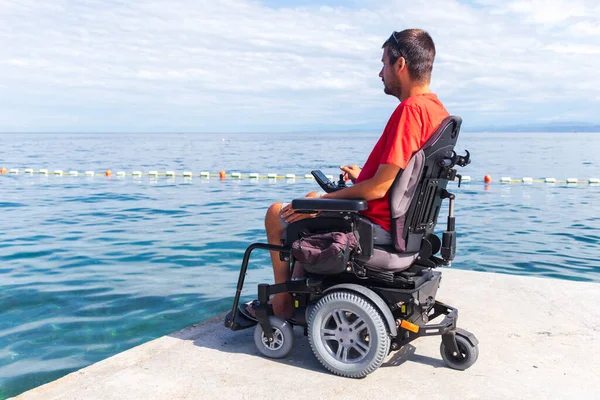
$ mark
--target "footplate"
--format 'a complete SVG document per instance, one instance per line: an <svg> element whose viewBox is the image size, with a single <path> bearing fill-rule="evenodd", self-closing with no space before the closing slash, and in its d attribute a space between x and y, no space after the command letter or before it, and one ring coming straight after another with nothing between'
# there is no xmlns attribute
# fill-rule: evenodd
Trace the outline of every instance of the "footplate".
<svg viewBox="0 0 600 400"><path fill-rule="evenodd" d="M225 318L224 325L234 331L246 329L254 326L258 323L248 318L237 309L234 318L232 319L231 311L228 312Z"/></svg>

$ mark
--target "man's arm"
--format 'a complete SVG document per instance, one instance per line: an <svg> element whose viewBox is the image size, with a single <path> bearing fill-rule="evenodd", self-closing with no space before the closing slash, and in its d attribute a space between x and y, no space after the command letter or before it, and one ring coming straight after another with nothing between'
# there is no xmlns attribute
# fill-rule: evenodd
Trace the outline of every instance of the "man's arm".
<svg viewBox="0 0 600 400"><path fill-rule="evenodd" d="M381 164L373 178L364 181L347 188L323 195L321 198L340 199L363 199L368 201L384 197L387 192L392 185L401 168L393 164ZM291 207L291 203L282 209L281 215L284 220L289 223L296 222L300 220L313 217L318 214L311 214L297 213Z"/></svg>
<svg viewBox="0 0 600 400"><path fill-rule="evenodd" d="M393 164L381 164L376 173L371 179L366 180L347 188L323 195L322 198L339 199L363 199L368 201L383 198L393 183L401 168Z"/></svg>

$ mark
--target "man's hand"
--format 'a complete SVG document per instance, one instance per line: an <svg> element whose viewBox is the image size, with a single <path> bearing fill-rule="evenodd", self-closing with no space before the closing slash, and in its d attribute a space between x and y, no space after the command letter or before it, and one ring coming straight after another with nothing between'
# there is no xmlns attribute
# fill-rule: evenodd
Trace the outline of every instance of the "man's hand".
<svg viewBox="0 0 600 400"><path fill-rule="evenodd" d="M312 218L316 217L319 213L298 213L292 208L291 203L282 208L281 213L282 218L288 223L293 223L305 219Z"/></svg>
<svg viewBox="0 0 600 400"><path fill-rule="evenodd" d="M354 183L355 181L358 177L361 171L361 168L355 165L351 165L353 166L340 166L340 170L344 171L344 179L349 179Z"/></svg>

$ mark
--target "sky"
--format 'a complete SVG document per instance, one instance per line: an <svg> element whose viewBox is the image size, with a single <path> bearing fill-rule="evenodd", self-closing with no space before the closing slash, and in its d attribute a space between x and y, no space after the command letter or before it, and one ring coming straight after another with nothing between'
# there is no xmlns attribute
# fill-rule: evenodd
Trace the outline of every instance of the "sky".
<svg viewBox="0 0 600 400"><path fill-rule="evenodd" d="M600 0L442 0L406 1L211 0L0 0L0 132L265 132L382 130L399 100L384 94L380 77L382 45L394 30L420 28L430 32L437 49L431 87L451 113L463 117L463 127L482 128L496 126L573 121L599 124L600 115Z"/></svg>

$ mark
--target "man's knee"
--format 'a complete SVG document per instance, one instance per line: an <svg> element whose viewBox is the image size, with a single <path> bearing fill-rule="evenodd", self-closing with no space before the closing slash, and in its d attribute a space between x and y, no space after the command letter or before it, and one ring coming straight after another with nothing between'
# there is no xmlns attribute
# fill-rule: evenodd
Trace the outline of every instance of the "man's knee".
<svg viewBox="0 0 600 400"><path fill-rule="evenodd" d="M265 227L268 231L273 229L277 229L277 228L281 229L280 218L280 214L283 203L279 202L271 205L268 209L266 213L265 220Z"/></svg>
<svg viewBox="0 0 600 400"><path fill-rule="evenodd" d="M279 233L285 230L285 224L286 223L282 224L281 215L281 210L284 203L280 202L272 204L268 209L265 216L265 227L268 234L275 232L279 235ZM304 197L309 198L313 198L322 196L324 192L318 191L314 191L309 193Z"/></svg>

